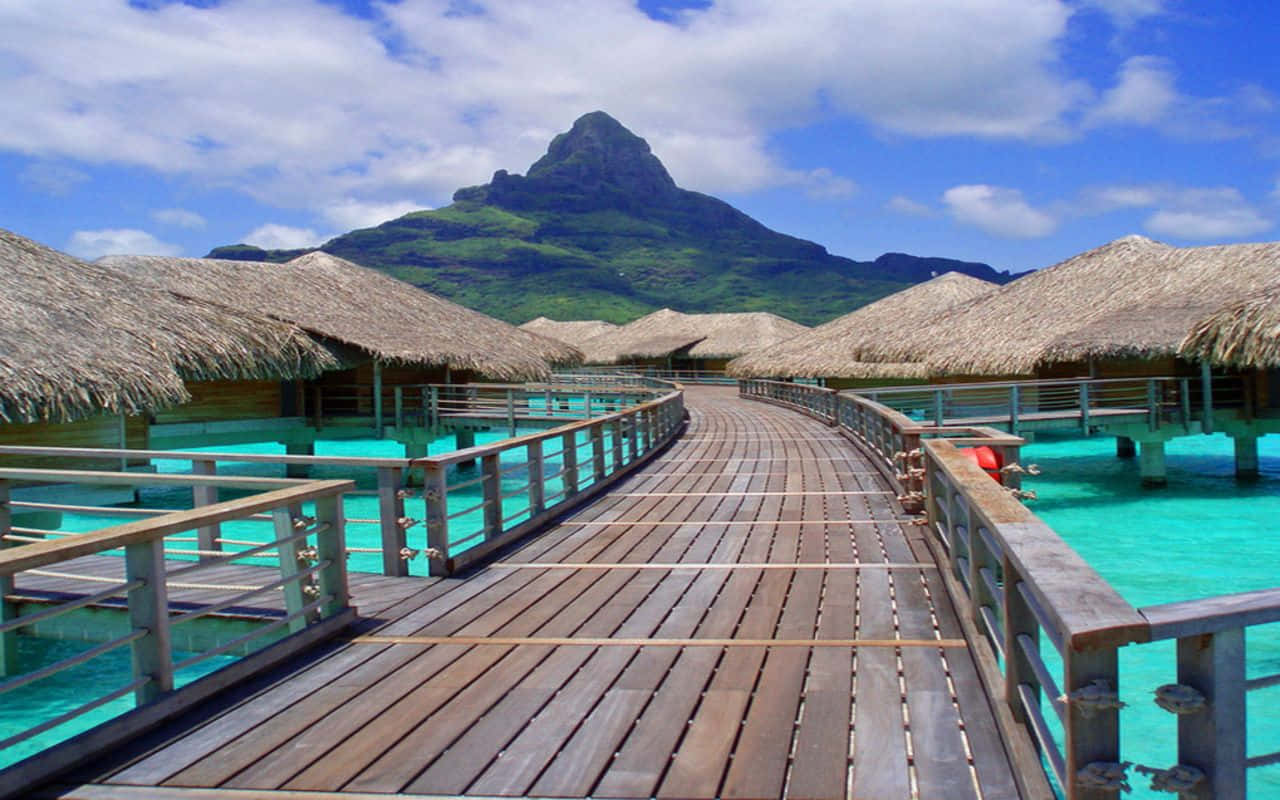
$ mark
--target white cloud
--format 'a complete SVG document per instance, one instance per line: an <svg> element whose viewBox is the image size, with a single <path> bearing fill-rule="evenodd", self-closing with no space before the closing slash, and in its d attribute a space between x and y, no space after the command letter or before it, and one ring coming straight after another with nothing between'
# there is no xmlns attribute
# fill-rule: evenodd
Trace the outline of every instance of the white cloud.
<svg viewBox="0 0 1280 800"><path fill-rule="evenodd" d="M1248 203L1237 189L1228 187L1184 190L1170 200L1168 206L1155 212L1144 223L1147 230L1158 235L1189 240L1209 241L1253 236L1274 227L1275 221L1265 217Z"/></svg>
<svg viewBox="0 0 1280 800"><path fill-rule="evenodd" d="M23 169L18 176L20 182L42 193L56 197L66 196L78 185L89 180L89 175L82 171L65 165L45 162L36 162Z"/></svg>
<svg viewBox="0 0 1280 800"><path fill-rule="evenodd" d="M75 230L66 248L67 252L83 259L90 260L106 255L126 254L131 255L145 255L176 256L181 254L182 250L180 246L163 242L148 232L134 229Z"/></svg>
<svg viewBox="0 0 1280 800"><path fill-rule="evenodd" d="M323 209L323 214L326 220L338 229L344 231L355 229L372 227L414 211L423 210L424 205L410 201L397 201L381 203L368 203L349 198Z"/></svg>
<svg viewBox="0 0 1280 800"><path fill-rule="evenodd" d="M934 211L930 206L915 201L903 195L894 195L885 205L886 209L893 212L909 216L927 217L933 215Z"/></svg>
<svg viewBox="0 0 1280 800"><path fill-rule="evenodd" d="M265 249L297 249L315 247L328 240L329 236L317 234L313 229L292 227L274 223L267 223L255 229L243 237L242 242Z"/></svg>
<svg viewBox="0 0 1280 800"><path fill-rule="evenodd" d="M1117 24L1123 27L1127 27L1144 17L1160 14L1164 11L1164 0L1088 0L1088 4L1096 7L1110 15Z"/></svg>
<svg viewBox="0 0 1280 800"><path fill-rule="evenodd" d="M1147 56L1137 56L1128 59L1121 68L1117 85L1104 93L1098 106L1091 111L1086 119L1086 125L1125 124L1152 125L1163 120L1178 101L1178 93L1175 87L1175 79L1170 65L1163 59Z"/></svg>
<svg viewBox="0 0 1280 800"><path fill-rule="evenodd" d="M1122 209L1150 207L1158 204L1162 197L1167 197L1170 191L1169 187L1154 185L1117 185L1087 188L1081 192L1081 199L1077 213L1088 215L1106 213Z"/></svg>
<svg viewBox="0 0 1280 800"><path fill-rule="evenodd" d="M602 107L649 140L680 183L715 193L797 184L797 173L767 146L773 133L831 114L853 116L880 130L922 136L965 135L1022 139L1061 136L1090 91L1062 69L1059 56L1072 8L1059 0L863 0L859 2L726 0L679 14L674 24L650 19L629 0L518 0L488 4L478 14L451 14L449 2L374 3L372 20L344 14L338 4L316 0L246 0L207 6L169 2L147 9L115 0L46 0L0 5L0 60L7 64L0 85L9 103L25 113L0 116L0 149L51 158L135 165L232 186L273 204L324 213L351 198L370 205L391 197L418 197L437 204L458 186L483 182L498 168L520 171L541 153L548 139L582 113ZM845 184L828 182L825 191L847 191Z"/></svg>
<svg viewBox="0 0 1280 800"><path fill-rule="evenodd" d="M183 209L164 209L154 211L151 215L152 219L159 223L172 226L190 229L203 229L206 224L205 218L198 213Z"/></svg>
<svg viewBox="0 0 1280 800"><path fill-rule="evenodd" d="M801 175L799 181L804 188L806 195L812 198L829 200L842 198L851 196L856 193L858 187L854 181L836 174L828 168L817 168Z"/></svg>
<svg viewBox="0 0 1280 800"><path fill-rule="evenodd" d="M1049 214L1034 208L1026 202L1019 190L980 184L953 187L945 191L942 198L952 216L959 222L976 227L992 235L1004 238L1036 238L1046 236L1053 232L1057 224L1055 219Z"/></svg>

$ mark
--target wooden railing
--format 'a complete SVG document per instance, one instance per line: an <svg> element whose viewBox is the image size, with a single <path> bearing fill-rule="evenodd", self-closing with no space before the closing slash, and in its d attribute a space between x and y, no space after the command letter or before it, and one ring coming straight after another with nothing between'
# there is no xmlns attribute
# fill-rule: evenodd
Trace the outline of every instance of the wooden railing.
<svg viewBox="0 0 1280 800"><path fill-rule="evenodd" d="M427 540L430 574L452 574L591 498L635 468L678 435L684 425L683 393L679 385L669 385L665 396L611 414L488 445L461 450L413 462L425 470L424 493L427 503ZM468 476L466 466L478 461L480 474Z"/></svg>
<svg viewBox="0 0 1280 800"><path fill-rule="evenodd" d="M1113 798L1130 777L1120 743L1119 648L1175 638L1177 683L1152 688L1161 707L1177 715L1177 765L1138 765L1135 770L1168 790L1181 787L1201 800L1245 797L1247 769L1280 763L1280 752L1249 755L1245 711L1246 693L1280 685L1280 675L1245 676L1246 630L1280 620L1280 588L1146 607L1134 608L1060 537L1018 500L1017 469L1006 471L1002 487L961 452L958 445L984 443L1006 450L1006 465L1014 462L1020 440L989 429L926 427L871 399L782 383L744 381L742 395L802 410L848 433L881 466L890 452L901 457L918 439L919 462L893 476L904 500L913 500L914 477L922 477L927 542L943 570L989 694L1005 708L1016 730L1011 747L1028 738L1070 800ZM928 396L957 387L915 387L912 391ZM1055 658L1046 658L1046 641Z"/></svg>
<svg viewBox="0 0 1280 800"><path fill-rule="evenodd" d="M313 391L309 409L313 426L320 429L345 417L367 419L379 435L388 425L400 430L407 428L432 428L452 419L473 418L505 423L512 432L522 422L552 423L561 419L581 419L608 413L652 399L666 389L652 383L606 380L589 382L560 382L544 384L489 384L485 383L389 385L375 384L317 385Z"/></svg>
<svg viewBox="0 0 1280 800"><path fill-rule="evenodd" d="M217 502L219 488L231 488L231 484L217 481L218 473L236 465L275 465L288 476L302 476L315 469L357 480L363 487L346 492L348 498L377 497L377 513L347 514L348 551L357 555L354 565L380 554L382 575L408 576L411 562L428 549L423 541L411 545L410 530L432 515L430 498L425 509L408 510L420 493L421 473L428 463L471 465L494 447L510 453L508 461L524 449L526 437L520 437L508 449L496 444L467 450L475 455L443 459L379 458L152 450L15 446L0 446L0 456L9 460L34 459L41 463L72 464L158 460L189 462L192 478L165 476L159 480L191 483L193 508ZM597 418L607 434L619 409L630 409L674 391L672 383L634 377L617 387L599 381L589 386L531 386L518 393L506 385L490 385L459 397L455 407L449 398L439 400L438 408L483 409L495 397L501 406L488 412L505 416L511 412L513 398L521 404L512 419L518 421L549 408L550 418L574 420ZM115 517L159 516L181 508L120 508L107 505L74 505L33 500L13 502L24 510ZM167 541L170 554L197 552L206 558L218 555L224 543L220 525L200 527L189 542ZM31 537L58 536L56 532L19 529L8 534ZM520 471L520 464L503 464L506 471ZM372 564L364 563L361 571L378 569ZM471 392L471 386L453 387Z"/></svg>
<svg viewBox="0 0 1280 800"><path fill-rule="evenodd" d="M83 703L67 712L36 721L0 742L0 752L75 720L119 698L133 696L137 711L0 772L0 798L74 765L96 749L126 733L138 734L235 680L270 666L337 631L354 619L348 601L341 499L352 483L339 480L311 482L202 476L162 476L131 473L16 469L0 469L0 526L6 546L0 556L0 697L125 647L131 651L132 677L114 686L101 677L83 686ZM36 541L11 533L9 492L13 485L48 482L120 486L188 484L259 491L252 496L56 539ZM117 636L97 622L103 641L56 662L24 669L18 658L18 635L80 609L112 607L128 618L127 632ZM258 541L244 541L212 557L194 559L180 566L166 559L165 541L207 527L249 519L268 514L270 533ZM243 619L247 608L262 608L248 632L175 662L172 630L232 609ZM123 580L85 574L75 559L114 552L123 554ZM179 674L226 653L251 654L175 692ZM253 586L225 585L211 571L229 564L259 564ZM84 591L41 591L41 579L83 584ZM201 591L201 602L172 604L171 595L193 589ZM315 509L304 517L304 503Z"/></svg>
<svg viewBox="0 0 1280 800"><path fill-rule="evenodd" d="M858 393L916 419L942 426L947 420L1001 426L1016 434L1029 424L1062 428L1076 427L1087 434L1091 428L1120 417L1144 421L1153 432L1163 425L1176 424L1185 427L1198 421L1206 432L1211 431L1213 408L1244 409L1248 394L1240 377L1213 376L1207 385L1202 378L1171 377L1010 381L919 386L883 387L864 390Z"/></svg>
<svg viewBox="0 0 1280 800"><path fill-rule="evenodd" d="M406 529L412 521L404 513L404 500L417 494L410 481L413 459L207 452L18 446L0 446L0 456L11 462L21 459L35 459L42 463L99 463L109 460L158 460L188 462L190 475L174 474L152 476L153 482L144 482L147 473L129 472L133 486L191 485L191 505L197 509L218 502L220 490L242 490L278 483L271 479L237 479L218 474L232 465L274 465L287 475L300 477L317 468L359 481L366 486L376 482L376 488L351 489L344 493L347 498L378 497L378 515L373 517L346 516L348 540L374 539L379 546L348 545L348 552L362 555L381 554L383 575L409 575L408 562L418 554L405 545ZM14 501L11 506L16 509L111 517L155 517L184 509L164 508L123 508L110 505L73 505L43 501ZM171 555L196 554L203 558L219 556L225 542L220 524L199 526L193 536L165 541ZM8 534L31 537L59 536L57 532L19 529ZM362 535L371 528L377 529L377 535Z"/></svg>

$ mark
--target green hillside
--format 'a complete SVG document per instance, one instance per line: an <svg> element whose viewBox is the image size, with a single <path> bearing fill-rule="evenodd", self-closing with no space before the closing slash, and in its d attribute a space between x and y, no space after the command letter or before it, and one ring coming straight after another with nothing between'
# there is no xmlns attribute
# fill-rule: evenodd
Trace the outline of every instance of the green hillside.
<svg viewBox="0 0 1280 800"><path fill-rule="evenodd" d="M517 323L542 315L557 319L597 318L623 323L664 305L688 312L768 310L807 324L816 324L943 271L956 270L999 283L1011 278L982 264L892 254L864 263L831 255L820 245L774 232L717 198L678 188L646 143L601 111L581 117L569 132L558 136L524 177L499 170L489 184L457 190L452 206L412 213L373 228L353 231L325 243L320 249L387 273L485 313ZM211 257L284 261L300 251L265 251L243 244L212 250Z"/></svg>

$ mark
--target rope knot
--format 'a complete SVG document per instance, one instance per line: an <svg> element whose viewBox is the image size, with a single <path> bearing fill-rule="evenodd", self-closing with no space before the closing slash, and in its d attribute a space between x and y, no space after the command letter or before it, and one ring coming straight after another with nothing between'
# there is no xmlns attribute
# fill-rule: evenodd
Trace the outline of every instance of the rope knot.
<svg viewBox="0 0 1280 800"><path fill-rule="evenodd" d="M1086 789L1092 789L1116 793L1132 791L1125 773L1131 762L1090 762L1076 773L1076 785Z"/></svg>
<svg viewBox="0 0 1280 800"><path fill-rule="evenodd" d="M1161 708L1172 713L1180 715L1196 713L1203 709L1207 703L1204 695L1192 687L1179 684L1167 684L1159 687L1155 690L1155 703Z"/></svg>
<svg viewBox="0 0 1280 800"><path fill-rule="evenodd" d="M1064 703L1068 703L1078 709L1085 718L1091 717L1096 713L1109 710L1118 710L1123 708L1127 705L1119 699L1118 694L1105 679L1096 679L1088 685L1080 688L1060 698Z"/></svg>
<svg viewBox="0 0 1280 800"><path fill-rule="evenodd" d="M399 555L402 560L410 560L418 556L419 550L407 547L402 547L399 552Z"/></svg>
<svg viewBox="0 0 1280 800"><path fill-rule="evenodd" d="M1205 779L1205 774L1200 770L1192 766L1177 764L1167 769L1159 769L1138 765L1134 770L1151 777L1151 790L1174 793L1181 798L1195 799L1197 795L1193 790Z"/></svg>

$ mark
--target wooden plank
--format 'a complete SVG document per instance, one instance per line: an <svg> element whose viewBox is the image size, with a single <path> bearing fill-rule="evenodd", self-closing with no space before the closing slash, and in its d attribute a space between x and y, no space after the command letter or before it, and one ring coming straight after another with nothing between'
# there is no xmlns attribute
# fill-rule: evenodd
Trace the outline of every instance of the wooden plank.
<svg viewBox="0 0 1280 800"><path fill-rule="evenodd" d="M829 798L846 796L848 786L850 759L852 701L853 651L840 649L814 649L810 661L810 671L804 690L803 704L795 739L795 751L787 795L793 798ZM828 575L818 637L822 639L839 638L856 629L854 592L843 593L835 591L832 579L848 580L842 576Z"/></svg>
<svg viewBox="0 0 1280 800"><path fill-rule="evenodd" d="M853 794L857 797L905 797L910 795L910 789L901 695L896 654L888 649L872 650L859 650L855 657L854 736ZM867 572L858 574L858 632L860 636L892 637L894 630L888 588L888 574L881 572Z"/></svg>

